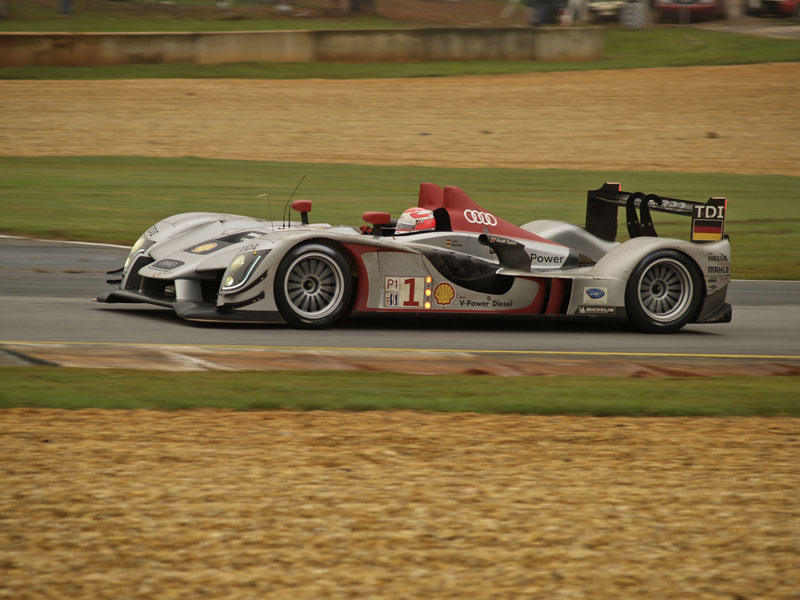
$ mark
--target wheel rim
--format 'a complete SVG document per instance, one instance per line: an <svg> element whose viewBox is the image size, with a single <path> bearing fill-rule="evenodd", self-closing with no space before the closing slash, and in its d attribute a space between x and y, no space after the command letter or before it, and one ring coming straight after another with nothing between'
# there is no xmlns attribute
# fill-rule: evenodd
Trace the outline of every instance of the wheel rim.
<svg viewBox="0 0 800 600"><path fill-rule="evenodd" d="M337 263L323 253L312 252L298 257L287 269L284 285L285 296L294 312L303 317L310 319L317 319L324 318L337 309L341 302L344 292L344 279L342 271Z"/></svg>
<svg viewBox="0 0 800 600"><path fill-rule="evenodd" d="M689 309L693 295L693 286L691 274L685 265L675 259L663 258L652 263L642 274L638 282L639 298L640 305L649 318L659 322L670 322L679 318Z"/></svg>

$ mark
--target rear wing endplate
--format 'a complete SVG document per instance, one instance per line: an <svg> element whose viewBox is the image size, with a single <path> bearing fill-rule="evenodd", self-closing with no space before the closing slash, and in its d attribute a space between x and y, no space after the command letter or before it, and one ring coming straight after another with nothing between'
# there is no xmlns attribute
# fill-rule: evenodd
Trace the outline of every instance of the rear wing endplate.
<svg viewBox="0 0 800 600"><path fill-rule="evenodd" d="M714 197L703 203L638 192L631 193L622 191L620 184L607 182L601 188L588 191L585 229L600 238L609 241L616 241L618 222L618 209L624 206L626 211L626 222L630 238L645 236L658 237L651 216L651 211L683 215L691 217L691 241L698 242L717 241L723 239L727 202L726 198Z"/></svg>

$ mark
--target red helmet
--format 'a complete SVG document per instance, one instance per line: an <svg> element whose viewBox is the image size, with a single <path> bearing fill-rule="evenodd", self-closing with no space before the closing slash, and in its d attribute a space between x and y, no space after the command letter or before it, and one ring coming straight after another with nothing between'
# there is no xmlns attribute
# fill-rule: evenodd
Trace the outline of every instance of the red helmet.
<svg viewBox="0 0 800 600"><path fill-rule="evenodd" d="M435 230L436 224L432 210L417 207L413 207L404 211L398 219L395 230L395 235L401 235Z"/></svg>

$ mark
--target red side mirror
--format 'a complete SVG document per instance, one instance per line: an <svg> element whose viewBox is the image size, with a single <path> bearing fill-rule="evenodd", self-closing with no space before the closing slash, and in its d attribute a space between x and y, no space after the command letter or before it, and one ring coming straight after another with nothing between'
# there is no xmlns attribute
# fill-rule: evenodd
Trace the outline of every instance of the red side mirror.
<svg viewBox="0 0 800 600"><path fill-rule="evenodd" d="M305 225L309 225L308 212L311 212L312 202L309 200L296 200L292 202L291 207L292 209L301 214L301 222Z"/></svg>
<svg viewBox="0 0 800 600"><path fill-rule="evenodd" d="M362 218L365 222L380 226L381 225L385 225L390 223L391 219L390 213L386 212L379 212L371 211L369 212L365 212L362 214Z"/></svg>
<svg viewBox="0 0 800 600"><path fill-rule="evenodd" d="M297 212L302 213L310 212L312 207L312 202L309 200L294 200L291 205L292 209Z"/></svg>

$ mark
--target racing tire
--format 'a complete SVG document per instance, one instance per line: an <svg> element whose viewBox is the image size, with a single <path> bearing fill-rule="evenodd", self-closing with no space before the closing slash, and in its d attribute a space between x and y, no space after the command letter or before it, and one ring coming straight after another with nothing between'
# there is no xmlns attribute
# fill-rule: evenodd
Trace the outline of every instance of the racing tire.
<svg viewBox="0 0 800 600"><path fill-rule="evenodd" d="M295 247L282 260L277 268L274 286L275 300L280 313L284 320L293 327L307 329L327 328L349 312L353 290L353 281L350 267L339 250L323 244L312 243Z"/></svg>
<svg viewBox="0 0 800 600"><path fill-rule="evenodd" d="M695 318L699 310L703 298L704 284L698 268L694 262L683 253L671 250L662 250L650 254L640 261L633 271L627 283L625 299L629 322L639 331L650 333L671 333L680 329Z"/></svg>

